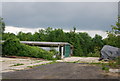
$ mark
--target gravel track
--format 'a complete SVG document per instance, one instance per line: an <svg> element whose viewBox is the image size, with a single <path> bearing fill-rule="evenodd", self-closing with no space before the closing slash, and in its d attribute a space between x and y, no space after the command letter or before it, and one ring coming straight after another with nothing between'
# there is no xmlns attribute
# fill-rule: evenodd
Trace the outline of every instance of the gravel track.
<svg viewBox="0 0 120 81"><path fill-rule="evenodd" d="M12 72L3 73L2 76L3 79L118 79L118 76L114 76L108 75L103 74L103 72L99 66L91 65L87 64L71 63L64 63L60 62L62 63L57 63L44 65L38 66L31 69L24 70Z"/></svg>

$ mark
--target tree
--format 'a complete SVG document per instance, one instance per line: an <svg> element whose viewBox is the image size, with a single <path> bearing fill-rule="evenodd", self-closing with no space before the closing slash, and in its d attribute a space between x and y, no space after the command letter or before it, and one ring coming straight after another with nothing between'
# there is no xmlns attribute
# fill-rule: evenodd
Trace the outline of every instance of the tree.
<svg viewBox="0 0 120 81"><path fill-rule="evenodd" d="M49 34L50 36L50 33L54 30L50 27L49 27L45 29L45 41L49 41L50 39Z"/></svg>
<svg viewBox="0 0 120 81"><path fill-rule="evenodd" d="M80 42L80 38L78 34L74 32L68 32L67 34L66 32L67 42L68 42L72 45L74 46L73 55L76 56L83 56L84 53L83 52Z"/></svg>
<svg viewBox="0 0 120 81"><path fill-rule="evenodd" d="M84 53L84 56L87 56L88 53L92 51L92 38L88 35L89 34L85 32L83 33L79 33L79 36L80 44Z"/></svg>
<svg viewBox="0 0 120 81"><path fill-rule="evenodd" d="M76 29L75 25L73 28L73 32L75 33Z"/></svg>
<svg viewBox="0 0 120 81"><path fill-rule="evenodd" d="M0 33L3 33L5 30L5 23L3 22L3 18L0 17Z"/></svg>
<svg viewBox="0 0 120 81"><path fill-rule="evenodd" d="M94 38L92 40L94 48L95 47L100 47L100 49L103 45L103 43L102 36L101 36L97 34L96 34Z"/></svg>
<svg viewBox="0 0 120 81"><path fill-rule="evenodd" d="M50 33L51 32L54 30L50 27L48 27L45 31L45 32L48 36Z"/></svg>
<svg viewBox="0 0 120 81"><path fill-rule="evenodd" d="M3 33L2 36L2 40L7 40L9 38L13 38L17 36L13 33L7 32L9 33Z"/></svg>
<svg viewBox="0 0 120 81"><path fill-rule="evenodd" d="M41 29L40 29L38 33L39 33L39 37L40 41L45 41L46 36L45 35L45 30Z"/></svg>
<svg viewBox="0 0 120 81"><path fill-rule="evenodd" d="M111 25L112 29L112 31L108 31L107 34L108 34L107 38L104 39L104 43L110 45L117 47L119 47L120 49L120 42L119 44L120 38L120 17L118 17L118 21L116 22L116 26Z"/></svg>
<svg viewBox="0 0 120 81"><path fill-rule="evenodd" d="M107 37L108 38L103 39L104 44L109 45L116 47L119 47L120 49L120 42L119 44L120 38L119 34L117 37L115 34L111 33L109 33Z"/></svg>
<svg viewBox="0 0 120 81"><path fill-rule="evenodd" d="M27 34L21 31L17 34L17 37L22 41L27 41L26 35Z"/></svg>
<svg viewBox="0 0 120 81"><path fill-rule="evenodd" d="M29 32L25 34L27 39L27 41L33 41L33 37L31 32Z"/></svg>
<svg viewBox="0 0 120 81"><path fill-rule="evenodd" d="M102 48L104 44L102 38L102 36L101 36L97 34L96 34L94 38L92 39L93 45L93 52L97 54L98 54L101 49Z"/></svg>
<svg viewBox="0 0 120 81"><path fill-rule="evenodd" d="M112 29L112 32L116 34L120 34L120 17L118 17L118 21L116 22L116 26L111 25Z"/></svg>
<svg viewBox="0 0 120 81"><path fill-rule="evenodd" d="M74 49L73 54L74 52L74 56L85 56L82 48L80 43L79 36L78 34L75 34L73 42Z"/></svg>
<svg viewBox="0 0 120 81"><path fill-rule="evenodd" d="M48 41L55 42L62 42L66 41L66 37L65 34L62 29L57 29L53 30L54 31L49 32L48 37L47 36Z"/></svg>
<svg viewBox="0 0 120 81"><path fill-rule="evenodd" d="M40 36L38 32L35 32L33 35L33 41L40 41Z"/></svg>

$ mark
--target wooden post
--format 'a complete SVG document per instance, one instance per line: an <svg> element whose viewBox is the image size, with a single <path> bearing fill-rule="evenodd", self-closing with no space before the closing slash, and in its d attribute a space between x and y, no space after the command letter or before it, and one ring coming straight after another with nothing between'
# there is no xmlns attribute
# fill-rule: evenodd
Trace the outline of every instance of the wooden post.
<svg viewBox="0 0 120 81"><path fill-rule="evenodd" d="M64 51L63 53L64 50L62 46L61 49L61 59L65 58L64 57L63 55Z"/></svg>

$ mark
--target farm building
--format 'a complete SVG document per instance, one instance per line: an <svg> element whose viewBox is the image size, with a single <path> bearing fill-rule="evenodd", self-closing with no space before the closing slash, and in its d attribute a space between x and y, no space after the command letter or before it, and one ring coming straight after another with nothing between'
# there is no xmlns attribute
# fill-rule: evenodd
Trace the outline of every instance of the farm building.
<svg viewBox="0 0 120 81"><path fill-rule="evenodd" d="M42 42L28 41L19 41L22 43L33 46L38 46L43 49L47 50L54 49L60 53L58 54L62 57L61 58L69 57L73 52L73 46L71 44L64 42Z"/></svg>

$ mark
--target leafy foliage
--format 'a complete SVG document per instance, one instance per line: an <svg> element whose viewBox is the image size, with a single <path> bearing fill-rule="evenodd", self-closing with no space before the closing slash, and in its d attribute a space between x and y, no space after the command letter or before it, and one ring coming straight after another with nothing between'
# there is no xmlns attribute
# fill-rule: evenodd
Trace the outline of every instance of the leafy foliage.
<svg viewBox="0 0 120 81"><path fill-rule="evenodd" d="M119 32L120 30L120 25L119 20L117 23L116 21L116 26L112 26L112 31L108 32L108 34L107 38L103 39L102 38L101 36L96 34L95 37L91 38L88 34L89 33L80 33L82 32L78 33L74 32L76 31L76 27L73 27L73 30L69 32L65 32L61 29L53 29L50 27L49 27L45 29L41 29L37 32L33 33L35 34L27 33L20 32L16 35L12 33L3 33L3 37L2 38L3 40L7 40L10 36L12 38L16 37L20 39L20 41L40 41L57 42L67 42L74 46L73 55L76 56L98 56L100 55L100 51L104 44L105 45L109 45L113 46L118 47L120 48L120 42L119 44L120 38ZM24 51L21 51L24 56L26 56L26 54L26 50L33 49L37 51L36 49L39 49L36 47L32 47L26 45L22 45L24 46L20 47L16 48L14 50L19 48L20 49L22 48ZM34 51L30 51L32 52L28 54L31 55L31 53L34 53ZM13 49L14 48L7 48L9 49ZM35 58L38 54L35 56L34 56ZM21 47L24 47L24 50L23 48ZM27 46L27 48L25 47ZM58 57L59 59L59 56Z"/></svg>
<svg viewBox="0 0 120 81"><path fill-rule="evenodd" d="M22 41L41 41L56 42L67 42L74 46L73 55L76 56L89 56L88 54L92 53L96 53L94 51L96 45L94 44L97 44L98 49L100 44L100 49L102 45L101 46L102 42L103 44L102 37L98 36L98 35L93 38L92 38L87 34L89 33L77 33L75 32L76 28L72 29L74 30L70 32L65 33L67 32L65 32L61 29L55 29L53 30L52 28L48 27L48 28L44 30L42 29L37 32L33 33L35 34L27 33L20 32L16 35L12 33L4 33L3 36L3 40L5 40L9 38L9 37L13 38L16 37L20 39ZM56 57L60 58L59 55Z"/></svg>
<svg viewBox="0 0 120 81"><path fill-rule="evenodd" d="M4 42L3 45L3 49L2 47L3 51L3 56L8 55L24 56L30 57L41 58L42 58L50 60L54 59L53 56L55 53L52 51L46 51L38 47L32 46L27 45L23 44L20 43L19 39L15 38L10 38Z"/></svg>
<svg viewBox="0 0 120 81"><path fill-rule="evenodd" d="M107 63L102 63L102 70L108 71L110 68L116 69L120 69L120 57L117 57L119 58L115 58L114 60L109 60L109 62Z"/></svg>
<svg viewBox="0 0 120 81"><path fill-rule="evenodd" d="M3 18L0 17L0 34L4 32L5 30L5 23L3 22Z"/></svg>
<svg viewBox="0 0 120 81"><path fill-rule="evenodd" d="M100 57L100 47L95 47L94 50L93 54L92 52L87 55L89 57Z"/></svg>
<svg viewBox="0 0 120 81"><path fill-rule="evenodd" d="M15 34L11 33L7 32L9 33L3 33L2 36L2 40L6 40L10 38L15 38L17 36Z"/></svg>
<svg viewBox="0 0 120 81"><path fill-rule="evenodd" d="M118 17L118 21L116 22L116 26L111 25L112 29L112 31L111 32L116 34L120 34L120 17Z"/></svg>
<svg viewBox="0 0 120 81"><path fill-rule="evenodd" d="M116 26L112 26L114 25L110 26L112 27L112 30L107 32L108 34L107 38L106 38L103 40L105 44L113 46L120 48L120 42L119 44L120 38L120 17L118 17L118 21L116 22Z"/></svg>

